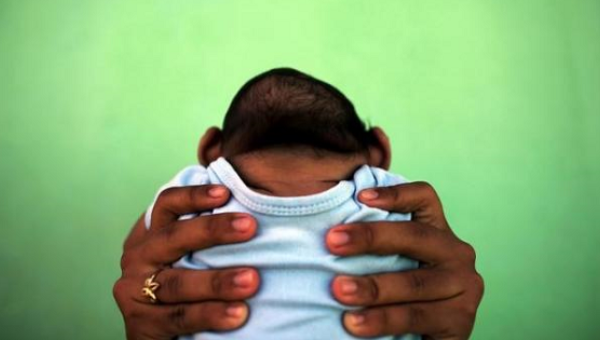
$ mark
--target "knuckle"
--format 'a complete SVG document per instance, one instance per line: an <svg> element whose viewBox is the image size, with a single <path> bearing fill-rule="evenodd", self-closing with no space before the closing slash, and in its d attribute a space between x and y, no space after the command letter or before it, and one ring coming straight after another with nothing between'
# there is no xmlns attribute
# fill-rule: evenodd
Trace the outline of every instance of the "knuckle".
<svg viewBox="0 0 600 340"><path fill-rule="evenodd" d="M220 226L223 223L222 216L214 215L212 216L206 216L205 222L204 225L204 231L207 238L207 239L211 240L215 240L220 234L221 229Z"/></svg>
<svg viewBox="0 0 600 340"><path fill-rule="evenodd" d="M158 196L156 202L155 206L162 206L173 197L176 197L176 193L178 190L178 188L173 187L171 188L167 188L161 191Z"/></svg>
<svg viewBox="0 0 600 340"><path fill-rule="evenodd" d="M172 308L172 309L167 315L168 320L174 325L175 329L177 329L182 330L186 328L186 320L187 310L184 305L180 305Z"/></svg>
<svg viewBox="0 0 600 340"><path fill-rule="evenodd" d="M221 273L215 273L210 280L210 282L211 292L216 296L220 295L222 291L223 281L223 274Z"/></svg>
<svg viewBox="0 0 600 340"><path fill-rule="evenodd" d="M384 194L385 195L389 196L390 199L394 202L399 202L401 198L400 191L398 186L395 186L391 187L384 187L380 189Z"/></svg>
<svg viewBox="0 0 600 340"><path fill-rule="evenodd" d="M409 329L414 329L420 326L424 321L424 311L421 307L415 306L409 306L408 309L407 321Z"/></svg>
<svg viewBox="0 0 600 340"><path fill-rule="evenodd" d="M169 249L179 252L185 252L186 250L187 240L182 236L186 234L186 231L190 228L186 225L176 226L172 224L163 228L159 230L157 235L157 239L161 244L168 245ZM144 254L144 258L154 258L156 255L156 248L146 246L142 248Z"/></svg>
<svg viewBox="0 0 600 340"><path fill-rule="evenodd" d="M192 187L188 187L187 194L188 192L188 198L189 202L197 202L198 200L202 200L206 194L206 188L203 186L190 186Z"/></svg>
<svg viewBox="0 0 600 340"><path fill-rule="evenodd" d="M378 285L376 281L373 277L367 277L367 289L368 299L372 302L376 302L380 300L380 290Z"/></svg>
<svg viewBox="0 0 600 340"><path fill-rule="evenodd" d="M456 294L463 293L465 290L465 284L464 277L461 272L456 273L449 270L444 270L446 271L441 272L444 278L445 285L448 290Z"/></svg>
<svg viewBox="0 0 600 340"><path fill-rule="evenodd" d="M367 250L371 250L375 248L376 248L377 228L372 224L367 224L364 228L360 229L363 231L363 241Z"/></svg>
<svg viewBox="0 0 600 340"><path fill-rule="evenodd" d="M414 182L414 185L420 190L424 192L429 195L437 195L437 194L433 186L429 183L425 181L416 181L418 182Z"/></svg>
<svg viewBox="0 0 600 340"><path fill-rule="evenodd" d="M175 228L171 226L167 226L161 229L160 228L160 233L164 239L165 244L171 244L175 238L176 234L177 236L177 231L181 228Z"/></svg>
<svg viewBox="0 0 600 340"><path fill-rule="evenodd" d="M428 202L427 206L430 206L436 210L441 209L442 207L439 197L434 187L429 183L424 181L414 182L417 191L419 191L421 197L422 203Z"/></svg>
<svg viewBox="0 0 600 340"><path fill-rule="evenodd" d="M485 288L485 283L483 278L482 275L476 272L474 276L474 284L478 291L483 292Z"/></svg>
<svg viewBox="0 0 600 340"><path fill-rule="evenodd" d="M118 303L122 303L125 299L125 294L126 288L123 279L118 279L113 286L113 296L115 300Z"/></svg>
<svg viewBox="0 0 600 340"><path fill-rule="evenodd" d="M415 272L407 272L409 285L410 289L416 297L417 296L422 296L425 290L425 286L426 286L425 280L422 275L419 274Z"/></svg>
<svg viewBox="0 0 600 340"><path fill-rule="evenodd" d="M168 294L172 296L176 296L178 292L182 289L182 282L181 277L177 275L173 275L169 274L170 275L165 275L162 279L162 284L164 288L167 293Z"/></svg>
<svg viewBox="0 0 600 340"><path fill-rule="evenodd" d="M448 315L451 319L451 325L458 325L462 321L466 320L470 322L474 322L478 309L480 300L471 294L466 294L460 299L456 300L456 301L451 308L452 313Z"/></svg>
<svg viewBox="0 0 600 340"><path fill-rule="evenodd" d="M473 277L473 292L475 293L476 299L476 304L477 306L479 302L482 298L485 290L485 283L483 277L478 273L476 271Z"/></svg>
<svg viewBox="0 0 600 340"><path fill-rule="evenodd" d="M407 228L406 231L411 238L417 240L422 240L427 239L430 235L431 237L431 229L425 226L414 224ZM421 241L416 241L419 242Z"/></svg>
<svg viewBox="0 0 600 340"><path fill-rule="evenodd" d="M476 259L476 253L474 247L468 243L461 241L459 245L459 249L461 254L463 254L464 258L468 260L469 263L475 263Z"/></svg>

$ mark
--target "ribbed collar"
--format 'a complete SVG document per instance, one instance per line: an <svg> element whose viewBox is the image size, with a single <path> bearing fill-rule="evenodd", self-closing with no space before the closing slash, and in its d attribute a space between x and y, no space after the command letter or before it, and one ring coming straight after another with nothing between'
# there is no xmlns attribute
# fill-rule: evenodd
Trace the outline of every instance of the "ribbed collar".
<svg viewBox="0 0 600 340"><path fill-rule="evenodd" d="M345 180L341 181L335 186L323 192L311 195L292 197L280 197L265 195L251 190L243 181L232 166L225 158L221 157L210 164L208 168L209 172L216 176L225 186L229 188L234 198L249 209L256 212L265 214L285 216L296 216L316 214L322 212L332 209L340 205L344 202L352 198L356 187L352 181Z"/></svg>

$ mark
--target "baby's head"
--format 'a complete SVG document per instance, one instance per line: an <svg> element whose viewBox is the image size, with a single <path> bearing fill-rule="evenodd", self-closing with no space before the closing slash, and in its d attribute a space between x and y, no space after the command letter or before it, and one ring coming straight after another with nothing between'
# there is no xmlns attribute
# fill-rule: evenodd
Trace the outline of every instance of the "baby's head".
<svg viewBox="0 0 600 340"><path fill-rule="evenodd" d="M228 159L243 155L278 153L290 154L294 157L352 159L354 163L367 164L387 169L390 163L390 147L388 139L380 128L368 129L358 116L351 101L333 86L296 70L288 68L278 68L263 73L251 79L243 85L233 99L224 119L223 130L213 127L207 130L200 143L198 155L201 164L206 165L222 156Z"/></svg>

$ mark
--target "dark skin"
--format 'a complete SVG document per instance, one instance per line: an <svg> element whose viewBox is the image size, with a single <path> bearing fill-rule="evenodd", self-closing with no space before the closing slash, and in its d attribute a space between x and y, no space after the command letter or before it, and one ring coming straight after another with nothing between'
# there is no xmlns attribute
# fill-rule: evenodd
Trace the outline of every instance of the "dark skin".
<svg viewBox="0 0 600 340"><path fill-rule="evenodd" d="M343 304L368 307L361 311L344 314L344 325L349 332L360 337L368 337L411 333L422 334L431 339L467 339L472 331L478 306L483 295L484 285L482 278L475 269L475 252L472 246L462 241L452 232L444 215L441 203L433 187L424 182L414 182L393 187L372 189L362 192L359 198L367 205L390 211L413 214L413 220L406 222L368 222L339 226L331 229L327 236L327 245L333 254L344 256L362 254L400 254L420 261L420 268L398 273L386 273L356 277L338 276L332 283L333 296ZM349 238L336 236L340 232L349 234Z"/></svg>
<svg viewBox="0 0 600 340"><path fill-rule="evenodd" d="M332 254L343 256L363 254L398 254L420 260L420 269L355 277L340 275L333 280L331 286L333 297L343 304L366 307L360 311L344 313L342 322L347 331L359 337L368 337L411 333L424 334L426 338L456 340L468 338L473 328L476 312L483 294L483 281L475 268L475 252L470 245L462 241L452 232L444 215L441 203L434 189L424 182L415 182L392 187L368 189L360 193L359 199L367 205L394 212L414 214L410 222L367 222L336 226L326 234L326 244ZM188 253L221 244L245 242L253 238L258 225L251 215L236 213L201 216L188 220L178 221L180 215L209 211L226 203L229 198L229 191L223 187L208 185L169 189L160 194L153 213L151 229L146 230L141 216L126 240L121 264L122 276L114 285L114 296L123 314L128 339L171 339L175 336L214 330L229 330L244 326L250 312L244 300L254 295L260 284L260 274L253 268L231 268L216 270L170 269L169 265ZM157 292L159 303L153 304L140 293L144 280L157 272L156 281L162 285ZM212 140L200 147L201 160L208 153L218 154ZM386 163L385 150L375 150L376 154L384 157L375 159Z"/></svg>

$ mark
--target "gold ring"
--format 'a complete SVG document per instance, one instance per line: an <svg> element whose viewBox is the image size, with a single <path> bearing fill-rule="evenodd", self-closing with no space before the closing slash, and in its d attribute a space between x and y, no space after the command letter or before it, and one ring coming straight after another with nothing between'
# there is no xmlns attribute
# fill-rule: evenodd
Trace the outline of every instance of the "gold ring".
<svg viewBox="0 0 600 340"><path fill-rule="evenodd" d="M157 302L157 298L155 292L160 286L161 285L153 280L155 279L157 274L153 274L151 277L147 278L144 282L144 286L142 289L142 294L150 299L151 303L155 303Z"/></svg>

